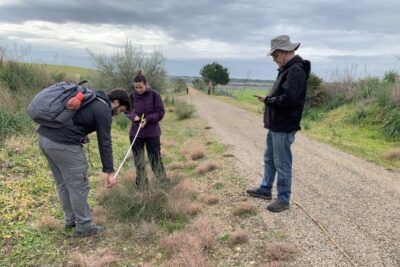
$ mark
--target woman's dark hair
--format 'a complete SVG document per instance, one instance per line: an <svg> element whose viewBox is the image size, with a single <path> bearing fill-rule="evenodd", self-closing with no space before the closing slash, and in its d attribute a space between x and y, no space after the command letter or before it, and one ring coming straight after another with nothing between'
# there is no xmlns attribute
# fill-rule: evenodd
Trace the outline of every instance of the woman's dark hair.
<svg viewBox="0 0 400 267"><path fill-rule="evenodd" d="M109 98L111 102L115 100L118 100L121 106L125 106L127 109L127 111L130 111L132 107L131 99L127 90L123 88L113 88L108 94L108 98Z"/></svg>
<svg viewBox="0 0 400 267"><path fill-rule="evenodd" d="M138 69L136 72L136 76L134 78L134 82L144 82L142 83L147 84L147 82L146 78L142 73L142 69Z"/></svg>

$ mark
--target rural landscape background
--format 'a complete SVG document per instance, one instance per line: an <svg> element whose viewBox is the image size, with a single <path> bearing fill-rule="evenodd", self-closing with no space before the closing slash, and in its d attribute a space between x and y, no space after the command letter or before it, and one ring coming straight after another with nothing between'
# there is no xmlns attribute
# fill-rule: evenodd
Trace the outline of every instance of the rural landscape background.
<svg viewBox="0 0 400 267"><path fill-rule="evenodd" d="M16 1L0 0L0 266L269 266L400 266L400 122L400 34L394 25L399 25L399 3L395 1L360 1L356 3L320 1L291 1L286 5L256 1L203 1L183 3L179 1L98 1L84 3L80 1ZM114 189L104 188L96 134L90 135L91 143L85 146L86 157L90 163L90 203L95 223L107 225L107 231L99 236L83 239L74 238L74 231L65 230L62 212L51 173L37 145L36 125L25 111L35 93L55 82L89 80L93 89L107 91L120 86L133 91L132 78L141 67L150 84L163 98L166 114L161 123L162 133L161 141L162 156L171 184L167 187L159 185L152 176L148 190L136 190L133 159L129 157ZM300 130L294 143L293 196L290 210L277 214L267 213L265 200L248 198L245 193L246 188L258 186L262 176L266 131L263 127L264 106L253 95L269 95L277 73L276 66L267 54L271 37L288 33L294 42L302 42L297 54L312 62L312 73L308 81L306 103ZM129 145L130 122L123 114L113 118L112 137L115 167L120 164Z"/></svg>

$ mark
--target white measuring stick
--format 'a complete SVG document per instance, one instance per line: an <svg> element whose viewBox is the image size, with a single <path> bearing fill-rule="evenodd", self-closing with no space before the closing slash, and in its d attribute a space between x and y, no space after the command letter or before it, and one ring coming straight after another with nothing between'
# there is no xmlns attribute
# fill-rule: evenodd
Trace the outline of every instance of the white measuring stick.
<svg viewBox="0 0 400 267"><path fill-rule="evenodd" d="M121 169L129 154L133 146L134 142L135 142L140 131L142 127L143 120L142 120L132 142L129 148L128 149L124 159L123 160L120 165L115 175L114 174L115 181L117 177L117 176Z"/></svg>

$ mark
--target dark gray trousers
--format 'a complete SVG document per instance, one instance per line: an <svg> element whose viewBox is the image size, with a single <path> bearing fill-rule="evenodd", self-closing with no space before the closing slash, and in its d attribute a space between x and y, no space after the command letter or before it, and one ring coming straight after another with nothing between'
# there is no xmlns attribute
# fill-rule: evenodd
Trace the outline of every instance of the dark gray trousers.
<svg viewBox="0 0 400 267"><path fill-rule="evenodd" d="M89 190L88 176L87 178L88 165L83 148L79 145L67 145L56 143L45 137L39 135L39 146L47 160L55 181L59 197L64 213L64 217L66 224L71 224L76 223L76 231L83 231L92 224L92 215L87 201Z"/></svg>

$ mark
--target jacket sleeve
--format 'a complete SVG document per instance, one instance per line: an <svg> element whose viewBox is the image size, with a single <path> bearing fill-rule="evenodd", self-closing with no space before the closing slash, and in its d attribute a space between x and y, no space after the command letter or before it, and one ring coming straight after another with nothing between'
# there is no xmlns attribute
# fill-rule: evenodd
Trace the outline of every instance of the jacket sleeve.
<svg viewBox="0 0 400 267"><path fill-rule="evenodd" d="M283 89L283 94L275 96L266 97L265 102L266 105L279 108L297 108L302 106L304 101L306 88L306 75L304 70L300 67L296 67L289 70L288 72L286 81L284 81L282 85Z"/></svg>
<svg viewBox="0 0 400 267"><path fill-rule="evenodd" d="M105 173L110 173L114 172L113 157L112 147L111 132L112 119L111 110L103 104L100 104L104 106L100 109L98 109L95 115L95 125L101 161L103 166L102 171Z"/></svg>
<svg viewBox="0 0 400 267"><path fill-rule="evenodd" d="M153 112L150 113L145 116L147 123L155 124L162 120L165 114L165 111L163 103L161 96L157 93L154 93L155 100L154 103L154 107Z"/></svg>

